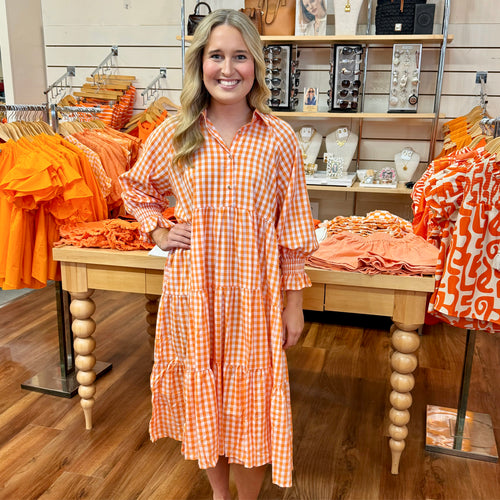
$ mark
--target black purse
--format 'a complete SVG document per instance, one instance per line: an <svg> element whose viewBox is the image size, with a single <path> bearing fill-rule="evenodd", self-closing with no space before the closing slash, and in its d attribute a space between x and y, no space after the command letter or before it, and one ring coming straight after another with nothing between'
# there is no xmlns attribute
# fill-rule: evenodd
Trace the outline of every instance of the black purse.
<svg viewBox="0 0 500 500"><path fill-rule="evenodd" d="M377 3L375 19L376 35L414 34L415 4L425 4L427 0L378 0Z"/></svg>
<svg viewBox="0 0 500 500"><path fill-rule="evenodd" d="M209 5L205 2L200 1L196 5L193 13L188 16L187 28L187 32L188 36L192 36L196 28L203 18L207 15L211 13L211 9ZM199 14L198 11L200 6L205 5L208 10L208 14Z"/></svg>

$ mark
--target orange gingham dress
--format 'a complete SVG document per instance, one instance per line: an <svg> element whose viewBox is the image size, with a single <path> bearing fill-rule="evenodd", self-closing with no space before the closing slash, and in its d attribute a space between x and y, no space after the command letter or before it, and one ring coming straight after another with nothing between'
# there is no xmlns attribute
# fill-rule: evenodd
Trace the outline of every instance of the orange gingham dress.
<svg viewBox="0 0 500 500"><path fill-rule="evenodd" d="M197 459L201 468L214 468L220 455L228 456L229 462L251 467L272 463L274 483L284 487L292 485L292 425L287 364L282 342L283 291L303 289L311 284L304 270L305 260L317 247L299 146L293 129L279 118L255 111L251 122L241 127L228 148L204 112L200 118L205 142L193 157L193 167L182 170L172 167L174 121L167 120L150 134L143 154L133 169L121 176L125 206L137 218L146 234L159 225L167 228L172 224L160 215L167 205L166 196L173 195L176 199L175 215L178 221L192 223L191 249L170 251L165 267L163 289L158 313L155 348L155 361L151 377L153 412L149 430L153 441L166 436L182 441L182 452L187 459Z"/></svg>

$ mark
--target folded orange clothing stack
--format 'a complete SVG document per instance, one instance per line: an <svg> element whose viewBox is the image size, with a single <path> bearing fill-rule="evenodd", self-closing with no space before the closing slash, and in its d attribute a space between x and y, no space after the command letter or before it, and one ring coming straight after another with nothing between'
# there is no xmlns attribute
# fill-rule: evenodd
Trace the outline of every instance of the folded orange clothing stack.
<svg viewBox="0 0 500 500"><path fill-rule="evenodd" d="M386 232L373 232L366 236L346 231L332 235L320 243L319 249L307 259L307 264L313 267L341 271L351 271L369 274L418 275L433 274L435 270L439 251L432 245L419 236L407 232L401 237L394 237Z"/></svg>
<svg viewBox="0 0 500 500"><path fill-rule="evenodd" d="M142 240L140 234L140 226L138 222L131 222L119 219L106 219L98 221L73 224L68 224L62 225L59 229L61 239L53 245L57 247L66 245L70 245L80 247L90 247L107 248L121 250L130 250L151 249L154 245Z"/></svg>
<svg viewBox="0 0 500 500"><path fill-rule="evenodd" d="M369 213L365 216L336 217L332 220L323 222L320 226L327 230L327 238L321 242L318 250L307 259L307 264L313 267L332 270L360 272L367 274L421 275L435 273L438 254L437 249L421 237L413 234L411 223L387 211L377 210Z"/></svg>

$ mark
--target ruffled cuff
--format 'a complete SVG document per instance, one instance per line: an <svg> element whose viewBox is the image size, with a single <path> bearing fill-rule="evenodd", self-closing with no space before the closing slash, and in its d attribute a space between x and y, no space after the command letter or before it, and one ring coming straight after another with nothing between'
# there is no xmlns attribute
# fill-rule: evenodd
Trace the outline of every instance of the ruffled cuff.
<svg viewBox="0 0 500 500"><path fill-rule="evenodd" d="M147 217L143 218L139 221L141 224L141 237L143 240L155 244L151 237L149 233L158 227L161 227L169 229L175 225L175 223L167 219L160 213L150 213Z"/></svg>
<svg viewBox="0 0 500 500"><path fill-rule="evenodd" d="M298 258L289 258L282 261L281 266L282 273L281 282L281 290L300 290L304 288L309 287L312 285L309 277L304 269L305 263L305 259L302 257Z"/></svg>

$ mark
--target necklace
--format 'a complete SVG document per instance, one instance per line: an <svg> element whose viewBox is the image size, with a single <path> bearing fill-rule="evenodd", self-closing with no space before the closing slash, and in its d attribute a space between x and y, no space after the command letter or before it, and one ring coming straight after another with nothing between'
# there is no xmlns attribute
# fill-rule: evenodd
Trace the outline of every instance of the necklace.
<svg viewBox="0 0 500 500"><path fill-rule="evenodd" d="M346 0L345 9L344 7L345 12L350 12L351 10L350 0Z"/></svg>
<svg viewBox="0 0 500 500"><path fill-rule="evenodd" d="M401 154L402 166L402 170L406 171L407 169L408 171L408 165L411 160L413 156L413 151L407 150L406 150ZM406 162L403 161L407 160L406 161Z"/></svg>
<svg viewBox="0 0 500 500"><path fill-rule="evenodd" d="M312 142L312 140L316 134L316 130L313 130L313 132L310 138L306 141L303 140L301 132L299 130L298 136L298 140L302 150L302 155L304 160L308 159L307 158L307 152Z"/></svg>

